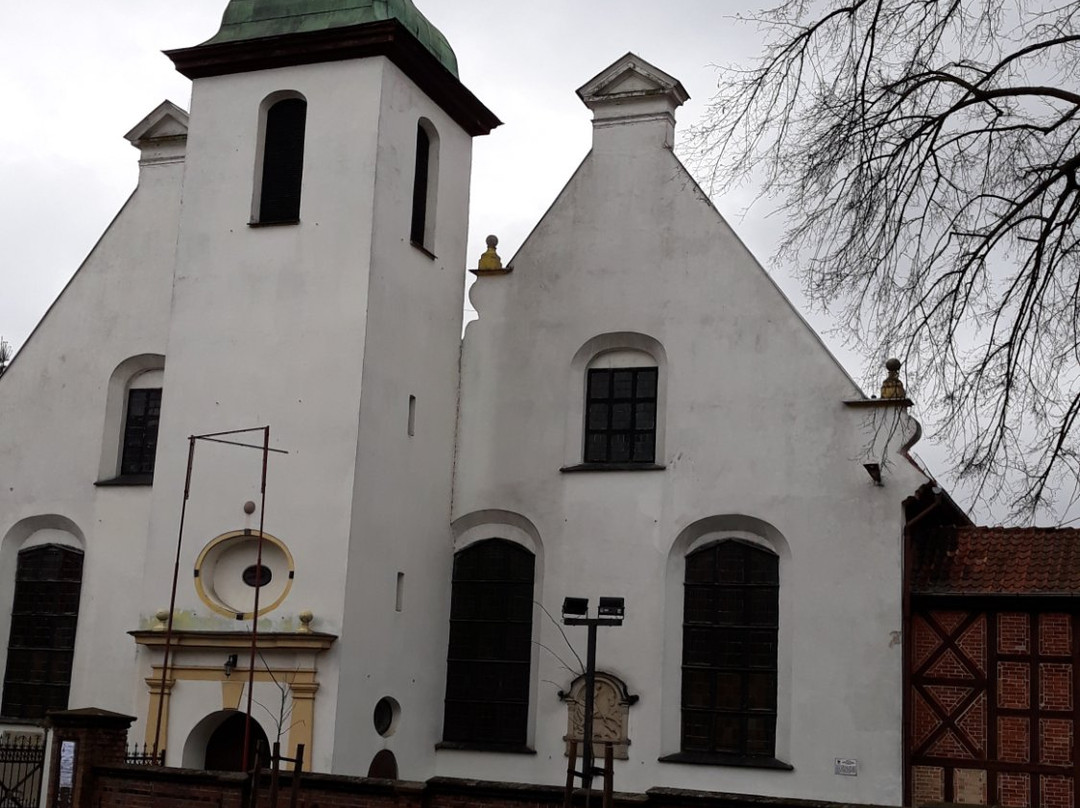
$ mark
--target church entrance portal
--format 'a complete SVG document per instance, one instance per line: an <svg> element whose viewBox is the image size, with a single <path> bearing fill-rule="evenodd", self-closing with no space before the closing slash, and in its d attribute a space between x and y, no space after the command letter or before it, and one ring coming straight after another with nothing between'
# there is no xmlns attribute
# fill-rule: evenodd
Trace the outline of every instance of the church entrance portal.
<svg viewBox="0 0 1080 808"><path fill-rule="evenodd" d="M243 761L243 748L246 714L238 711L233 713L216 728L207 740L204 769L214 771L242 771ZM251 723L251 735L249 763L254 760L254 753L259 741L268 749L267 736L254 717Z"/></svg>

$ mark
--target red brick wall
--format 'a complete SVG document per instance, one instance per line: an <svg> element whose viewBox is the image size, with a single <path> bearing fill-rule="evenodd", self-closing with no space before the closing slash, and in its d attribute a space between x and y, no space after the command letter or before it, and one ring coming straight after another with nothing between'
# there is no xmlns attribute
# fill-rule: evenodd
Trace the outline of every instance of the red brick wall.
<svg viewBox="0 0 1080 808"><path fill-rule="evenodd" d="M908 789L913 803L952 802L1001 805L1005 808L1074 808L1078 761L1074 753L1077 700L1074 696L1075 661L1073 657L1077 627L1071 614L1036 610L1016 611L1014 600L1007 611L938 610L928 605L915 609L909 647L908 744L909 754Z"/></svg>

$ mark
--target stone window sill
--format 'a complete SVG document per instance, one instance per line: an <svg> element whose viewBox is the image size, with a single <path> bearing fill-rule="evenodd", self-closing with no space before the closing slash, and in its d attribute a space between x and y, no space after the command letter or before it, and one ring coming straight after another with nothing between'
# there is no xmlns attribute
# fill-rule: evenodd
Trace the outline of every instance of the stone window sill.
<svg viewBox="0 0 1080 808"><path fill-rule="evenodd" d="M433 260L437 260L437 256L421 244L415 241L410 241L411 246L426 255L429 259Z"/></svg>
<svg viewBox="0 0 1080 808"><path fill-rule="evenodd" d="M745 756L717 753L681 752L660 757L658 762L669 763L679 763L695 765L705 765L768 769L784 771L794 771L794 766L772 757L765 757Z"/></svg>
<svg viewBox="0 0 1080 808"><path fill-rule="evenodd" d="M525 755L535 755L536 751L526 745L500 744L492 743L443 741L436 744L435 749L440 751L447 750L479 752L488 752Z"/></svg>
<svg viewBox="0 0 1080 808"><path fill-rule="evenodd" d="M99 480L93 484L98 487L130 487L151 486L153 483L153 474L140 474L138 475L121 475L114 478L103 480Z"/></svg>
<svg viewBox="0 0 1080 808"><path fill-rule="evenodd" d="M285 226L292 226L300 224L300 219L294 220L272 221L266 222L252 221L247 224L251 228L263 228Z"/></svg>
<svg viewBox="0 0 1080 808"><path fill-rule="evenodd" d="M593 472L642 471L658 471L665 470L667 466L651 463L583 463L560 468L560 472L565 473Z"/></svg>

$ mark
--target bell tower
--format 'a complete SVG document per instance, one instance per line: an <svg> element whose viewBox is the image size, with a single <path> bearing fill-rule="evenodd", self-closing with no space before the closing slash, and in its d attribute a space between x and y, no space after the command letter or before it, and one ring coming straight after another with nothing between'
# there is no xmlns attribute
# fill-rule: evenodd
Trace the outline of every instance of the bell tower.
<svg viewBox="0 0 1080 808"><path fill-rule="evenodd" d="M193 86L143 604L150 616L168 602L163 585L171 568L186 468L187 436L270 424L273 446L289 452L271 459L265 515L242 508L255 497L257 454L229 446L200 447L187 508L177 608L186 630L212 633L249 631L251 616L213 601L261 584L257 572L237 581L191 586L192 575L210 575L197 564L229 555L214 542L264 523L290 568L271 572L289 579L288 593L259 614L259 632L312 633L337 637L319 657L317 693L308 687L312 769L362 774L385 741L372 727L372 709L386 696L415 716L441 713L451 555L449 532L472 140L500 122L458 79L456 59L445 37L407 0L230 0L217 35L200 45L167 53ZM393 741L402 770L421 777L430 767L439 728L408 720ZM166 749L181 749L193 726L207 711L193 685L172 691Z"/></svg>

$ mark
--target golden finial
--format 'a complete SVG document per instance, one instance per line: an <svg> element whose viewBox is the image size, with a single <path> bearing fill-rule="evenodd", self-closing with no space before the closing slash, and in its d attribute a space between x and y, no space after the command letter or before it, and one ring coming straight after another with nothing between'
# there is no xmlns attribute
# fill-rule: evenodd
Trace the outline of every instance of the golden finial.
<svg viewBox="0 0 1080 808"><path fill-rule="evenodd" d="M882 384L881 393L881 399L902 399L906 398L906 392L903 384L900 378L899 372L902 365L901 361L896 358L889 358L886 363L886 368L889 374Z"/></svg>
<svg viewBox="0 0 1080 808"><path fill-rule="evenodd" d="M502 261L496 250L499 241L497 237L493 235L489 235L486 240L488 249L484 252L479 261L479 270L499 270L503 269Z"/></svg>
<svg viewBox="0 0 1080 808"><path fill-rule="evenodd" d="M312 631L311 624L314 618L313 612L309 610L302 610L298 616L302 625L298 633L309 634L313 633Z"/></svg>

